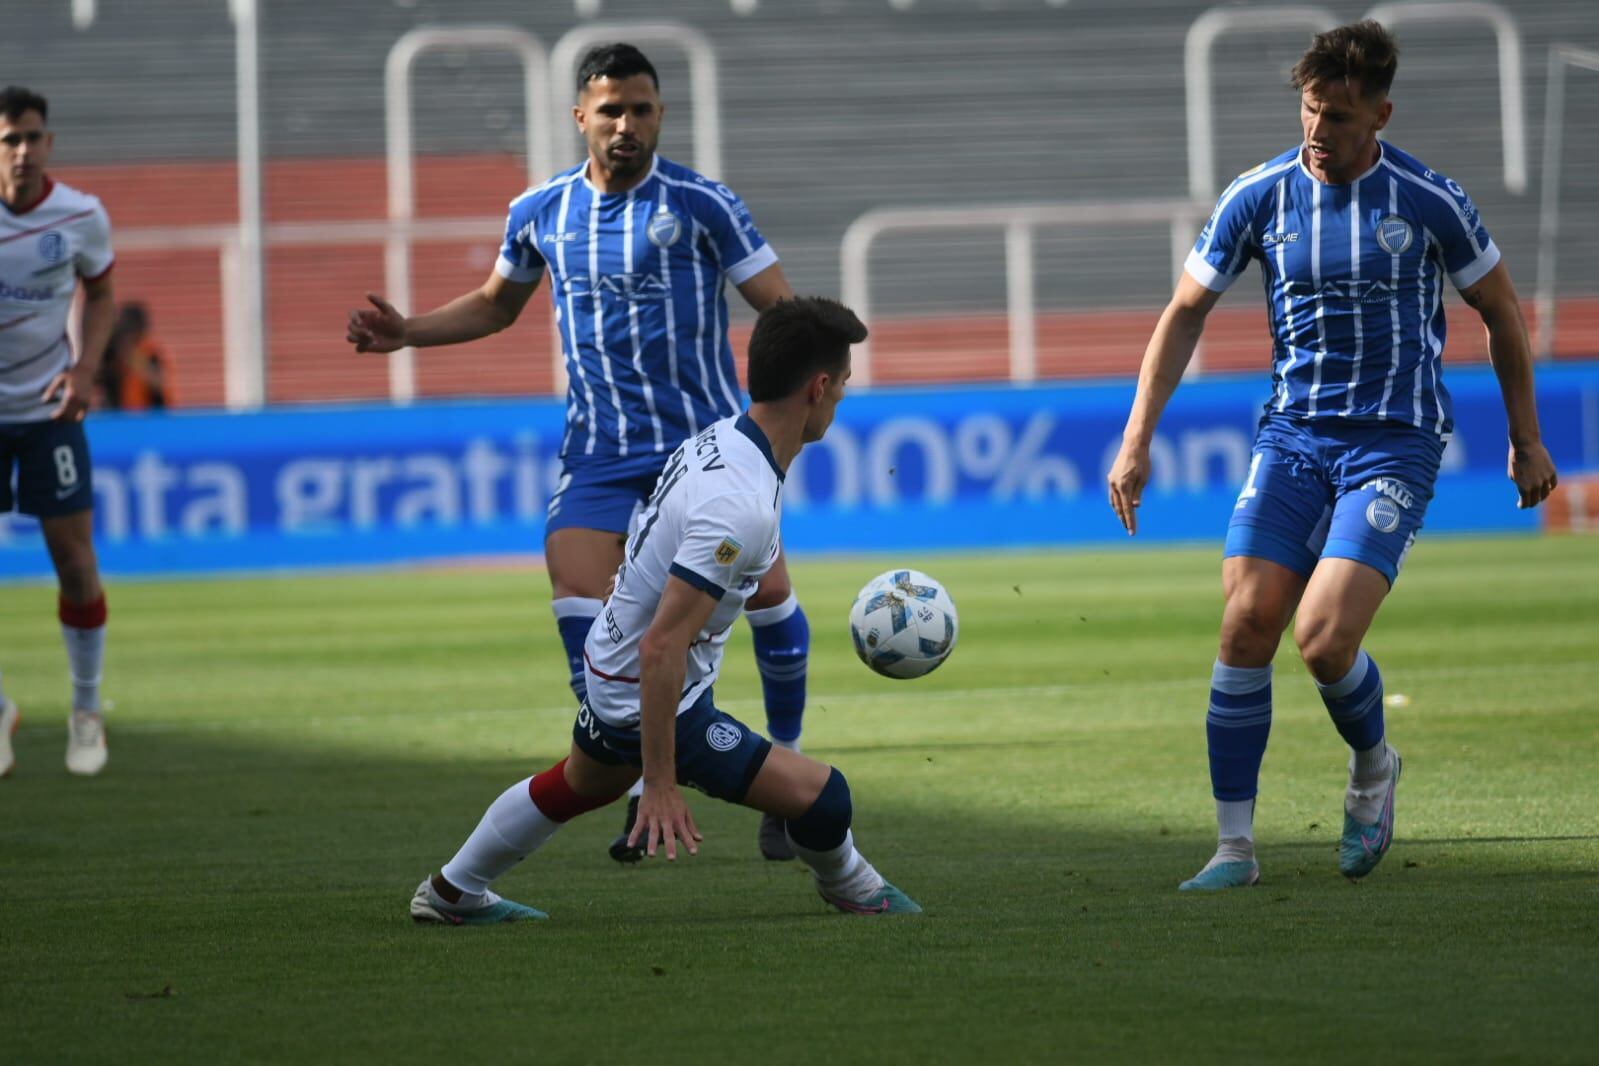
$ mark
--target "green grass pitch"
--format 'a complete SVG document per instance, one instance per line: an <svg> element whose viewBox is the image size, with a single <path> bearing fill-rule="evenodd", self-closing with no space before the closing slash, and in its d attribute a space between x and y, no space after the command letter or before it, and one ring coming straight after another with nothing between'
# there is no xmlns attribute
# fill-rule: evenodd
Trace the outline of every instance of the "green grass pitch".
<svg viewBox="0 0 1599 1066"><path fill-rule="evenodd" d="M1220 603L1217 550L797 561L794 575L815 632L806 747L850 776L862 851L927 909L919 919L863 920L827 912L800 869L757 857L754 813L694 799L705 841L697 858L620 869L603 854L620 809L579 819L497 887L552 914L552 922L467 930L412 926L405 908L417 880L447 858L499 790L565 753L573 715L541 571L432 570L113 585L109 661L111 764L99 779L64 774L65 665L48 586L9 587L0 598L0 668L24 715L15 774L0 784L0 1059L7 1063L293 1061L622 1063L1594 1061L1599 1038L1599 546L1590 538L1437 540L1421 543L1367 643L1388 679L1390 737L1406 756L1394 849L1373 876L1354 886L1335 873L1345 754L1288 640L1278 657L1277 710L1257 819L1262 885L1202 899L1174 892L1214 843L1202 724ZM851 595L868 577L892 564L919 566L947 583L961 611L962 638L949 664L921 682L881 680L855 661L844 624ZM737 629L718 702L755 726L763 721L746 628Z"/></svg>

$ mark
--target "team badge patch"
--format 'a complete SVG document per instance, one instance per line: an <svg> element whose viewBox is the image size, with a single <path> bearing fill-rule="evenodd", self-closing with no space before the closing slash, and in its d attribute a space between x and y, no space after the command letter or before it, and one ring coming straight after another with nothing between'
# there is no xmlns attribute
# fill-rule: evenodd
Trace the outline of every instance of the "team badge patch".
<svg viewBox="0 0 1599 1066"><path fill-rule="evenodd" d="M663 208L651 218L646 230L649 241L659 248L668 248L679 240L682 230L682 222L674 215Z"/></svg>
<svg viewBox="0 0 1599 1066"><path fill-rule="evenodd" d="M739 728L731 723L718 721L711 724L708 728L706 734L706 741L712 749L721 752L729 751L738 746L742 739L742 734Z"/></svg>
<svg viewBox="0 0 1599 1066"><path fill-rule="evenodd" d="M717 563L724 566L732 564L738 557L742 550L742 543L731 537L726 537L720 544L713 555Z"/></svg>
<svg viewBox="0 0 1599 1066"><path fill-rule="evenodd" d="M1384 250L1394 255L1402 254L1409 248L1413 240L1413 228L1407 220L1395 215L1387 215L1376 224L1376 237L1379 244Z"/></svg>
<svg viewBox="0 0 1599 1066"><path fill-rule="evenodd" d="M66 239L60 232L52 230L41 235L38 240L37 246L38 254L48 264L53 265L62 261L66 256Z"/></svg>
<svg viewBox="0 0 1599 1066"><path fill-rule="evenodd" d="M1373 528L1382 533L1391 533L1398 529L1401 519L1401 509L1395 501L1386 497L1379 497L1372 500L1366 510L1367 521Z"/></svg>

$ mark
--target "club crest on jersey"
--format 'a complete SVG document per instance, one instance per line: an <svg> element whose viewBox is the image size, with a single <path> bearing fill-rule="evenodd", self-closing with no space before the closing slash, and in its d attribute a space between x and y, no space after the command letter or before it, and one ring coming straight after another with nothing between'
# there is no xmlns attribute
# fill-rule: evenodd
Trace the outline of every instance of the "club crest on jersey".
<svg viewBox="0 0 1599 1066"><path fill-rule="evenodd" d="M1384 250L1393 255L1402 254L1412 245L1414 232L1413 228L1408 221L1396 215L1388 215L1377 222L1375 229L1377 241Z"/></svg>
<svg viewBox="0 0 1599 1066"><path fill-rule="evenodd" d="M65 259L67 252L67 245L65 237L59 232L53 230L45 233L40 236L37 243L37 251L41 258L48 264L56 264Z"/></svg>
<svg viewBox="0 0 1599 1066"><path fill-rule="evenodd" d="M662 207L651 219L646 229L648 240L658 248L668 248L679 240L682 230L681 220Z"/></svg>
<svg viewBox="0 0 1599 1066"><path fill-rule="evenodd" d="M743 545L731 536L723 539L714 554L715 561L722 566L731 565L740 555Z"/></svg>

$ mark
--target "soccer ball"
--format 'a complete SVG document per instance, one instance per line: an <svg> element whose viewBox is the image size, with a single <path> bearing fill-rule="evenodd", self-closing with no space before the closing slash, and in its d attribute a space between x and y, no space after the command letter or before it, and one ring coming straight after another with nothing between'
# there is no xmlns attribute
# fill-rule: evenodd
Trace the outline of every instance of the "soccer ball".
<svg viewBox="0 0 1599 1066"><path fill-rule="evenodd" d="M958 616L951 598L940 583L917 570L899 569L880 574L861 589L850 610L850 628L855 648L862 661L875 672L898 680L925 676L944 662L954 647L958 633Z"/></svg>

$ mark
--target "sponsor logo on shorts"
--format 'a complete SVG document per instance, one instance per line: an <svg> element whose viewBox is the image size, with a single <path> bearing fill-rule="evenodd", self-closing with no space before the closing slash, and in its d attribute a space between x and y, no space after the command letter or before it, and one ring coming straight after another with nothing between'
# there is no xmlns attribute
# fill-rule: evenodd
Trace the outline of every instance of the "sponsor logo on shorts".
<svg viewBox="0 0 1599 1066"><path fill-rule="evenodd" d="M1396 480L1385 477L1379 477L1364 484L1362 488L1371 490L1390 499L1400 507L1406 510L1411 509L1415 503L1414 492L1405 484Z"/></svg>
<svg viewBox="0 0 1599 1066"><path fill-rule="evenodd" d="M1372 500L1366 510L1367 521L1373 528L1382 533L1392 533L1398 529L1401 519L1401 511L1399 505L1387 497L1379 497Z"/></svg>
<svg viewBox="0 0 1599 1066"><path fill-rule="evenodd" d="M706 732L706 741L712 749L721 752L729 751L737 747L742 739L742 732L737 726L727 722L720 722L711 723Z"/></svg>

